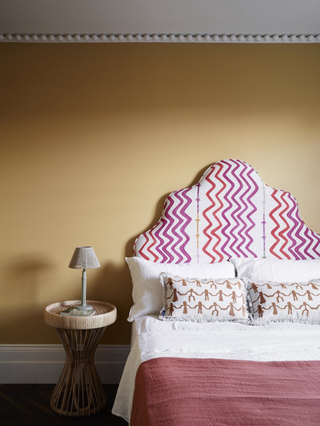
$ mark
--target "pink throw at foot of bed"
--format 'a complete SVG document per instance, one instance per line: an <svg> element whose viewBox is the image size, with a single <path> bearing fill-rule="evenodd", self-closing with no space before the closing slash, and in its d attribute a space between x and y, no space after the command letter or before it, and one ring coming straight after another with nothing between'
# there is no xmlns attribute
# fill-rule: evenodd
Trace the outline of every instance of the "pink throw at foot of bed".
<svg viewBox="0 0 320 426"><path fill-rule="evenodd" d="M320 426L320 361L301 361L267 362L209 359L154 358L141 364L136 375L136 382L130 426L281 426Z"/></svg>

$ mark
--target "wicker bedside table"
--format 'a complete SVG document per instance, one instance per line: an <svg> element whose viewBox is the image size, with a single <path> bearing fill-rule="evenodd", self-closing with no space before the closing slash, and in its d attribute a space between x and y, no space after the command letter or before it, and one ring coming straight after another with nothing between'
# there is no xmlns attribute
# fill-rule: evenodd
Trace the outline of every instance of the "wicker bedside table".
<svg viewBox="0 0 320 426"><path fill-rule="evenodd" d="M117 315L117 311L115 306L106 302L94 301L87 301L92 305L96 312L94 315L81 317L77 316L68 316L60 315L60 312L70 307L79 305L80 301L66 301L68 302L55 303L46 307L44 311L44 320L46 324L56 328L57 332L66 352L66 359L64 367L58 382L51 397L50 403L51 409L61 415L80 417L94 414L101 410L106 404L107 398L94 364L94 355L100 339L104 332L105 328L115 322Z"/></svg>

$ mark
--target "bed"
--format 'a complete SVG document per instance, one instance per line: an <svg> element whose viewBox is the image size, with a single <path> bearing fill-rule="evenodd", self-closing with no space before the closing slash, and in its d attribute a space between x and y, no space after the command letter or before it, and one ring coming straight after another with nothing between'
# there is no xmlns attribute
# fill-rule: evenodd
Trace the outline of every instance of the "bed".
<svg viewBox="0 0 320 426"><path fill-rule="evenodd" d="M214 163L195 186L173 192L165 202L161 218L154 227L137 238L134 248L134 256L127 259L133 283L133 303L128 320L132 322L132 336L131 349L118 390L112 412L130 422L130 426L253 425L320 425L320 236L307 227L300 217L296 200L290 193L268 187L251 166L242 161L230 159Z"/></svg>

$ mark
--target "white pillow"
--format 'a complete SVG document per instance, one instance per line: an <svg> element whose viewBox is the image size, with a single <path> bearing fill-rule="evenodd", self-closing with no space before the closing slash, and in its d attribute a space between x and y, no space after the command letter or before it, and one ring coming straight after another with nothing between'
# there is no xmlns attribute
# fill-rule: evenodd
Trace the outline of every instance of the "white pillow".
<svg viewBox="0 0 320 426"><path fill-rule="evenodd" d="M181 277L160 273L160 281L163 287L163 307L160 313L159 319L164 320L203 322L224 321L231 321L248 322L250 318L247 307L245 284L239 278L227 279L213 279L207 280Z"/></svg>
<svg viewBox="0 0 320 426"><path fill-rule="evenodd" d="M201 279L223 279L235 277L235 270L233 265L227 261L210 264L174 264L154 263L138 257L125 258L131 273L133 287L132 296L134 304L130 310L128 321L132 322L136 318L145 315L158 315L163 305L163 289L159 279L160 274L164 272L175 275L193 277Z"/></svg>
<svg viewBox="0 0 320 426"><path fill-rule="evenodd" d="M264 281L258 282L249 280L244 277L244 281L246 282L250 308L254 324L262 324L270 322L285 321L312 323L320 324L320 281L316 280L304 282L276 282Z"/></svg>
<svg viewBox="0 0 320 426"><path fill-rule="evenodd" d="M231 261L234 265L236 269L238 278L246 277L254 281L289 282L302 282L316 279L320 279L320 259L310 260L288 260L266 259L250 259L241 258L237 259L231 259Z"/></svg>

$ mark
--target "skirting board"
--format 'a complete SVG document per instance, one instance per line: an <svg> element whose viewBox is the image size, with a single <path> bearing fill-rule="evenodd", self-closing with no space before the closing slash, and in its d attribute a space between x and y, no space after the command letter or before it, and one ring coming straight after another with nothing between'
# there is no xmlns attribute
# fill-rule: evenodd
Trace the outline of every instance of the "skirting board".
<svg viewBox="0 0 320 426"><path fill-rule="evenodd" d="M65 353L62 345L0 345L0 384L12 384L17 383L22 384L33 383L31 384L52 383L57 383L61 373L65 360ZM95 363L98 373L103 384L115 384L119 383L126 360L130 350L130 345L99 345L95 354Z"/></svg>

